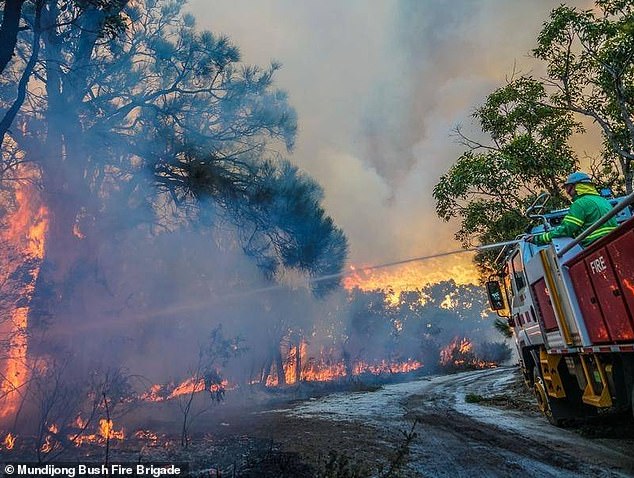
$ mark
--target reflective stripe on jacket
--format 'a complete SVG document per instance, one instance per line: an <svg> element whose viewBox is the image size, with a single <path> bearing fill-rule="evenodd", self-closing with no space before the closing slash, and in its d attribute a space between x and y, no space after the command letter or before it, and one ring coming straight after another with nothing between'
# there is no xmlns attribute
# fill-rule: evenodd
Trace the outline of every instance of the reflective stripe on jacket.
<svg viewBox="0 0 634 478"><path fill-rule="evenodd" d="M575 189L577 194L573 200L568 213L563 219L561 224L550 231L541 234L535 237L536 244L545 244L550 242L552 238L563 237L576 237L593 224L613 208L611 204L604 198L599 195L595 187L589 184L580 183L576 185ZM582 246L586 246L606 235L617 227L616 219L612 218L582 241Z"/></svg>

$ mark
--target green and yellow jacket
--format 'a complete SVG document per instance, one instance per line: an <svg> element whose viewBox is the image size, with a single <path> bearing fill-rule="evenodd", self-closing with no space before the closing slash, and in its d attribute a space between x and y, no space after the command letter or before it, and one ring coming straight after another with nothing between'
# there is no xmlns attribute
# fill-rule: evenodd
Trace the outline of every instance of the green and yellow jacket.
<svg viewBox="0 0 634 478"><path fill-rule="evenodd" d="M604 198L599 195L595 187L590 184L580 183L575 186L576 195L569 209L568 213L563 219L561 224L557 227L547 232L535 236L534 242L539 245L548 244L553 238L562 237L576 237L612 209L611 204ZM616 219L612 218L601 227L588 236L582 243L584 247L606 235L617 227Z"/></svg>

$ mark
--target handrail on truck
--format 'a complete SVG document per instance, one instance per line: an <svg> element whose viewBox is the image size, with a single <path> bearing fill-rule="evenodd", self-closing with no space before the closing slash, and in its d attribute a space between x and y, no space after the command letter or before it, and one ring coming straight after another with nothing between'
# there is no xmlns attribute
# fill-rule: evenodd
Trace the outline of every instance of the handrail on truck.
<svg viewBox="0 0 634 478"><path fill-rule="evenodd" d="M634 191L627 196L617 205L611 210L603 216L600 219L578 236L570 243L565 246L557 255L558 259L562 257L574 247L582 242L586 238L627 207L634 202Z"/></svg>

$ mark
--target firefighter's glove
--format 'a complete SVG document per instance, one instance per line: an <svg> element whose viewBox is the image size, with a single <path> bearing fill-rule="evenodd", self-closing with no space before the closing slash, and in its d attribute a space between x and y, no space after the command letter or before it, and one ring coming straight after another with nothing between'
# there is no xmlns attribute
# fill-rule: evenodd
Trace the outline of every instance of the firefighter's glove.
<svg viewBox="0 0 634 478"><path fill-rule="evenodd" d="M547 233L540 233L542 234L531 235L527 236L525 240L531 243L539 246L548 244L550 238L549 238Z"/></svg>

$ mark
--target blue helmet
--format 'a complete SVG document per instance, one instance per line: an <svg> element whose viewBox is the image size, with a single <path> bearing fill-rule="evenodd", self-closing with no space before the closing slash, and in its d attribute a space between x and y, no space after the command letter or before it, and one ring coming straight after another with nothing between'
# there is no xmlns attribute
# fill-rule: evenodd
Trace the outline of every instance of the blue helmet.
<svg viewBox="0 0 634 478"><path fill-rule="evenodd" d="M567 179L564 185L572 185L580 183L592 183L592 179L585 173L581 172L575 172L571 174L570 174Z"/></svg>

